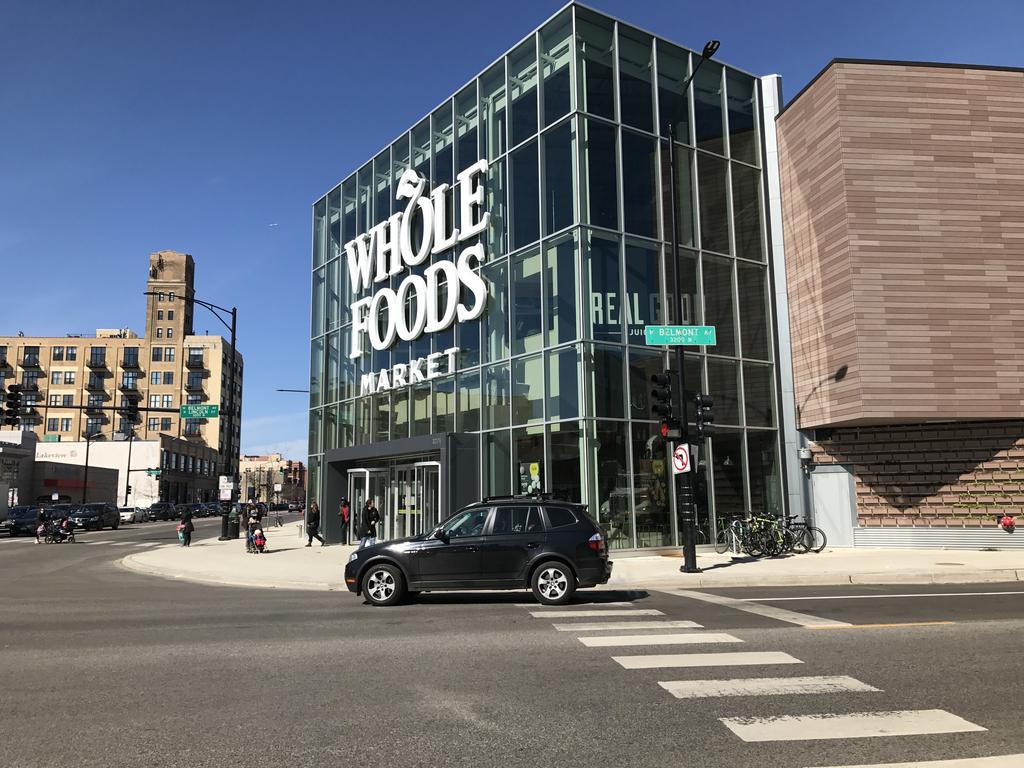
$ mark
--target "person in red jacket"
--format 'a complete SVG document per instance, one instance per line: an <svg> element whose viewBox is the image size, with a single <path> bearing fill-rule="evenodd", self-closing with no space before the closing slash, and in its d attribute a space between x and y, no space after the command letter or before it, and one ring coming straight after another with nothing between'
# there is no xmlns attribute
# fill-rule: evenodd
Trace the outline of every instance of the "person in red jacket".
<svg viewBox="0 0 1024 768"><path fill-rule="evenodd" d="M350 505L347 499L342 498L341 501L339 513L339 518L341 519L342 537L343 537L342 544L348 544L349 540Z"/></svg>

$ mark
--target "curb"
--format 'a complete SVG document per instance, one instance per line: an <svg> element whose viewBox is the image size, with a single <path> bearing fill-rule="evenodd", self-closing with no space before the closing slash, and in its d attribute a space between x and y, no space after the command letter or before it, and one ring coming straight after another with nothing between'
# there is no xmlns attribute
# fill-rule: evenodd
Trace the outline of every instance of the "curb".
<svg viewBox="0 0 1024 768"><path fill-rule="evenodd" d="M318 582L292 582L284 581L272 583L255 583L238 581L188 572L177 572L140 563L134 560L135 555L129 555L115 562L118 566L127 571L148 576L207 585L254 589L282 589L300 591L335 592L349 590L328 583Z"/></svg>
<svg viewBox="0 0 1024 768"><path fill-rule="evenodd" d="M929 584L1014 583L1024 581L1024 570L1009 569L970 571L951 573L912 572L878 573L852 573L823 576L757 577L731 579L727 580L681 574L674 579L661 578L644 581L611 581L602 589L637 588L691 587L723 589L735 587L785 587L810 586Z"/></svg>

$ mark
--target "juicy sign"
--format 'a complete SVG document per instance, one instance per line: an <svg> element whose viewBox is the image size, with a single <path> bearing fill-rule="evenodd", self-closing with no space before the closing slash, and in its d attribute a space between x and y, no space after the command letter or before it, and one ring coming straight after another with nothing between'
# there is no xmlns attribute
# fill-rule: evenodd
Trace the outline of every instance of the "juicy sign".
<svg viewBox="0 0 1024 768"><path fill-rule="evenodd" d="M397 185L396 199L408 201L404 209L344 245L352 293L356 296L375 284L383 283L472 238L486 230L491 214L483 210L484 196L483 180L489 164L483 159L457 175L456 194L450 195L451 185L440 184L426 194L426 179L410 169L403 173ZM353 322L349 358L358 358L366 349L366 340L375 351L389 349L397 340L412 341L425 334L448 329L455 321L464 322L480 317L486 305L487 288L475 268L485 261L484 245L477 243L463 248L456 258L437 261L425 269L422 276L409 272L395 289L386 286L351 303ZM457 347L361 376L361 394L380 392L454 372ZM440 359L447 358L447 370L441 370ZM450 200L459 215L447 210Z"/></svg>

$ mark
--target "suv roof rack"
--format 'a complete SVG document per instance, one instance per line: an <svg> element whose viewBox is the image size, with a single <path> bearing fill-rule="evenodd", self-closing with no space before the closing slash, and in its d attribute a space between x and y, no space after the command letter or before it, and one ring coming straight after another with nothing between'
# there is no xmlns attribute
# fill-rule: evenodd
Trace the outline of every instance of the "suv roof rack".
<svg viewBox="0 0 1024 768"><path fill-rule="evenodd" d="M485 497L478 503L484 503L503 500L556 500L563 503L574 504L578 502L570 502L559 498L554 493L546 492L536 492L531 494L499 495Z"/></svg>

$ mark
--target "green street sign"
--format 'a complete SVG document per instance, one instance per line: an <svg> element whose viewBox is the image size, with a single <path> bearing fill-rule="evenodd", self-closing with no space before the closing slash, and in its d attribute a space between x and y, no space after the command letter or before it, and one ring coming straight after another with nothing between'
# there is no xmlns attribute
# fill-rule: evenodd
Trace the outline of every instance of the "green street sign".
<svg viewBox="0 0 1024 768"><path fill-rule="evenodd" d="M146 475L152 476L159 477L162 471L159 467L155 469L146 469Z"/></svg>
<svg viewBox="0 0 1024 768"><path fill-rule="evenodd" d="M43 442L61 442L61 435L52 435L48 434L43 436Z"/></svg>
<svg viewBox="0 0 1024 768"><path fill-rule="evenodd" d="M644 327L646 345L692 345L707 346L716 344L716 330L714 326L682 326L650 325Z"/></svg>
<svg viewBox="0 0 1024 768"><path fill-rule="evenodd" d="M180 417L188 419L205 418L215 418L219 417L219 405L196 404L180 405Z"/></svg>

